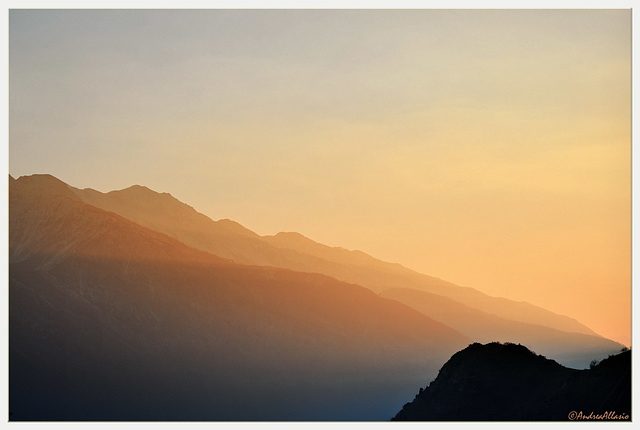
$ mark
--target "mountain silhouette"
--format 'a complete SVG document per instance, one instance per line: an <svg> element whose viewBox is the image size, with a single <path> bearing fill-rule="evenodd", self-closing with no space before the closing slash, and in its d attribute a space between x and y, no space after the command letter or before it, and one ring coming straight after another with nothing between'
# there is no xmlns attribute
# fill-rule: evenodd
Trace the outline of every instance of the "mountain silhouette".
<svg viewBox="0 0 640 430"><path fill-rule="evenodd" d="M411 403L407 403L393 419L400 421L523 421L527 420L544 421L592 420L631 420L631 351L626 351L606 359L589 370L569 369L540 355L535 354L522 345L493 343L484 345L475 343L456 354L443 366L435 380L427 388L422 388Z"/></svg>
<svg viewBox="0 0 640 430"><path fill-rule="evenodd" d="M115 213L153 230L164 233L190 246L242 264L277 267L303 272L320 273L339 280L360 285L382 295L413 307L424 314L456 329L473 340L483 342L501 340L529 344L567 366L585 368L591 360L603 358L619 350L622 345L602 337L576 320L527 303L489 296L474 289L457 285L413 271L398 264L385 262L361 252L323 245L295 232L282 232L272 236L261 236L230 220L214 221L166 193L159 193L138 185L122 190L103 193L90 189L68 188L84 202ZM426 297L433 303L445 302L451 304L448 312L438 312L438 306L424 306ZM479 318L476 325L473 318L452 309L468 309Z"/></svg>
<svg viewBox="0 0 640 430"><path fill-rule="evenodd" d="M9 408L12 421L103 420L383 420L411 390L415 380L434 373L451 354L470 342L468 337L396 301L383 298L368 289L319 274L297 272L281 268L241 265L186 245L178 240L85 202L63 182L46 174L10 180L9 199ZM172 199L169 195L155 195L157 205ZM130 191L148 194L142 187Z"/></svg>

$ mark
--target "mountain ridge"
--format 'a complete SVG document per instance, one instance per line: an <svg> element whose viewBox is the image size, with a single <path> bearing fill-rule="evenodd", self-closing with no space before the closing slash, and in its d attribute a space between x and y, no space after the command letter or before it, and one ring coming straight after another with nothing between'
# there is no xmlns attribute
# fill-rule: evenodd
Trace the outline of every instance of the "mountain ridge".
<svg viewBox="0 0 640 430"><path fill-rule="evenodd" d="M274 236L260 236L234 221L228 220L215 221L176 199L167 193L158 193L143 186L135 186L107 193L101 193L91 189L80 190L65 184L75 197L88 204L121 216L151 230L165 234L193 248L246 265L278 267L299 272L320 273L341 281L365 287L389 299L388 293L399 286L422 292L453 301L481 313L493 315L504 320L499 324L492 322L480 326L490 329L479 338L473 324L464 325L438 315L436 320L450 327L454 326L475 341L515 340L527 341L532 337L520 336L510 339L504 337L505 328L511 320L514 326L537 330L532 346L571 367L585 368L592 359L600 359L620 349L621 345L603 338L571 318L553 313L526 303L488 296L469 287L461 287L442 280L415 272L396 263L388 263L374 258L360 251L351 251L338 247L330 247L316 242L298 233L282 232ZM436 314L417 308L420 313L431 318ZM416 309L413 304L401 299L402 303ZM38 176L27 181L37 181Z"/></svg>
<svg viewBox="0 0 640 430"><path fill-rule="evenodd" d="M431 373L454 351L470 341L462 334L397 302L380 297L368 289L319 274L295 272L288 269L240 265L186 245L170 237L75 198L64 198L65 190L54 183L50 193L17 181L10 184L9 336L10 420L270 420L377 419L408 391L416 376Z"/></svg>
<svg viewBox="0 0 640 430"><path fill-rule="evenodd" d="M396 421L558 421L579 420L586 416L617 417L608 419L631 420L631 350L610 356L588 370L569 369L541 355L535 354L523 345L493 342L485 345L475 343L453 355L440 370L437 377L425 388L421 388L413 401L406 404L391 420Z"/></svg>
<svg viewBox="0 0 640 430"><path fill-rule="evenodd" d="M114 201L113 196L122 196L124 190L106 193L89 193L70 187L80 198L103 209L113 211L141 224L174 237L191 246L240 263L288 268L292 270L323 273L334 278L364 286L378 293L400 285L449 297L465 305L512 320L544 325L553 324L553 328L565 331L600 336L591 329L572 318L552 312L523 301L519 302L503 298L489 296L470 287L464 287L427 275L416 272L397 263L390 263L379 260L361 251L352 251L337 247L328 247L312 240L299 233L283 232L273 236L260 236L236 222L223 220L215 221L176 199L172 200L178 204L173 215L173 222L157 221L158 211L139 213ZM177 217L193 216L177 228ZM145 188L150 195L159 193ZM227 228L231 222L234 228ZM186 212L183 205L190 209Z"/></svg>
<svg viewBox="0 0 640 430"><path fill-rule="evenodd" d="M461 287L447 281L417 272L398 263L390 263L379 260L359 250L349 250L342 247L330 247L314 241L297 232L280 232L273 236L262 236L262 238L270 242L293 250L312 253L311 252L315 251L315 255L321 255L322 257L332 261L339 262L346 254L352 259L351 263L356 264L358 260L364 267L371 266L383 267L389 269L393 268L404 273L410 272L421 277L428 277L430 281L434 281L446 286L452 286L474 292L476 295L478 291L470 287ZM504 297L492 297L493 300L500 301L507 301L522 307L531 307L535 306L528 302L509 299ZM577 330L576 333L580 333L601 336L589 328L586 330ZM545 311L558 317L563 318L567 318L577 322L575 319L544 309ZM388 291L395 288L380 290L380 294L384 296ZM475 309L473 305L467 302L463 304ZM488 296L485 294L480 292L481 295ZM417 291L427 292L428 291L416 290Z"/></svg>
<svg viewBox="0 0 640 430"><path fill-rule="evenodd" d="M397 288L384 291L380 296L393 299L405 304L450 326L469 336L477 342L483 343L496 341L523 344L539 353L549 356L571 368L587 368L592 360L587 357L605 357L612 352L619 350L623 345L607 340L603 338L582 333L569 333L552 328L535 324L508 320L467 306L448 298L421 291L404 288ZM582 343L583 349L579 355L574 352Z"/></svg>

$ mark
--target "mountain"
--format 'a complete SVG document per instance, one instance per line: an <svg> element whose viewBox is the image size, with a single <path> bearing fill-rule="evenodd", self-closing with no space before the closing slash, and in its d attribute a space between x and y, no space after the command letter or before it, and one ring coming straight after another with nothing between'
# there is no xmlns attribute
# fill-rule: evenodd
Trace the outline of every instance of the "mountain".
<svg viewBox="0 0 640 430"><path fill-rule="evenodd" d="M524 302L518 302L502 298L489 296L472 288L459 286L443 280L416 272L401 265L384 262L359 251L351 251L338 247L329 247L313 241L298 233L279 233L274 236L262 236L264 240L278 247L308 254L343 265L349 268L346 275L340 274L335 277L360 284L384 295L387 290L401 288L412 289L437 295L454 300L469 307L514 321L525 322L542 325L569 332L597 335L592 330L573 319Z"/></svg>
<svg viewBox="0 0 640 430"><path fill-rule="evenodd" d="M35 175L10 182L9 199L9 254L11 264L27 260L33 263L37 263L39 268L48 268L70 256L100 257L111 258L115 256L125 256L130 260L167 262L216 263L231 262L202 251L196 250L153 230L143 227L115 214L106 212L85 203L76 196L65 183L49 175Z"/></svg>
<svg viewBox="0 0 640 430"><path fill-rule="evenodd" d="M460 308L476 311L476 315L486 315L517 325L545 327L569 333L583 334L592 337L578 336L591 344L590 352L583 355L583 360L595 353L604 356L620 349L623 345L603 338L592 330L574 319L557 314L525 302L519 302L499 297L491 297L470 287L461 287L452 283L413 271L398 264L384 262L359 251L351 251L338 247L329 247L313 241L298 233L282 232L274 236L265 236L261 238L278 247L308 254L340 264L346 268L343 273L338 274L333 271L333 276L366 286L386 297L401 301L419 310L424 311L424 307L413 306L415 297L429 297L437 305L428 307L430 312L423 312L446 324L459 326L458 330L473 338L479 333L475 325L461 324L448 317L456 312L438 312L440 303L455 303ZM489 330L482 333L486 336L494 336L493 332ZM581 343L573 341L575 346ZM564 360L563 355L557 357Z"/></svg>
<svg viewBox="0 0 640 430"><path fill-rule="evenodd" d="M620 349L622 345L603 338L576 320L527 303L489 296L474 289L457 285L413 271L398 264L384 262L359 251L350 251L343 248L329 247L313 241L298 233L279 233L274 236L261 236L230 220L214 221L166 193L158 193L142 186L133 186L123 190L101 193L95 190L68 188L81 200L96 207L116 213L139 224L177 239L190 246L233 261L244 264L285 268L301 272L320 273L342 281L360 285L389 298L400 301L445 324L454 327L475 341L505 340L518 342L535 340L531 345L566 365L576 367L586 367L591 360L602 358ZM474 310L484 323L476 326L470 318L456 313L437 313L437 306L426 306L421 298L429 297L434 303L455 301L455 308ZM506 338L505 334L518 334L515 338ZM515 327L523 328L527 334L518 332ZM458 314L462 321L450 317Z"/></svg>
<svg viewBox="0 0 640 430"><path fill-rule="evenodd" d="M589 370L568 369L554 361L533 353L522 345L492 343L484 345L475 343L454 355L441 369L436 379L418 393L412 402L406 404L392 420L405 421L517 421L531 420L540 421L597 420L631 420L631 352L627 351L607 358Z"/></svg>
<svg viewBox="0 0 640 430"><path fill-rule="evenodd" d="M279 266L271 263L273 259L286 260L286 253L281 252L260 240L258 235L230 220L213 221L193 208L179 201L167 193L157 193L145 187L136 185L123 190L113 191L105 194L92 189L79 190L69 187L81 200L96 207L118 214L136 223L172 237L192 247L206 251L241 264Z"/></svg>
<svg viewBox="0 0 640 430"><path fill-rule="evenodd" d="M610 354L620 350L622 345L599 336L580 333L571 333L540 325L510 320L475 309L443 296L407 288L397 288L384 291L380 296L392 299L405 304L463 333L471 338L476 342L484 343L498 341L524 344L541 354L552 357L566 366L579 369L588 367L593 359L606 357Z"/></svg>
<svg viewBox="0 0 640 430"><path fill-rule="evenodd" d="M363 287L318 274L297 272L279 268L241 265L188 246L175 239L83 201L68 185L47 174L10 180L9 199L9 408L11 421L104 420L225 420L384 420L411 391L415 380L433 375L448 356L470 342L466 336L394 300L385 299ZM159 195L158 202L171 201L169 195Z"/></svg>
<svg viewBox="0 0 640 430"><path fill-rule="evenodd" d="M133 186L123 190L101 193L95 190L70 188L76 195L89 204L118 214L137 223L175 238L190 246L244 264L280 267L298 271L321 273L344 281L361 285L379 293L387 289L401 287L415 289L445 296L471 307L512 320L544 325L565 331L596 335L593 331L575 320L526 303L488 296L474 289L460 286L426 275L415 272L398 264L383 262L362 252L330 247L317 243L297 233L280 233L274 236L260 236L236 223L229 220L214 221L166 193L158 193L142 186Z"/></svg>

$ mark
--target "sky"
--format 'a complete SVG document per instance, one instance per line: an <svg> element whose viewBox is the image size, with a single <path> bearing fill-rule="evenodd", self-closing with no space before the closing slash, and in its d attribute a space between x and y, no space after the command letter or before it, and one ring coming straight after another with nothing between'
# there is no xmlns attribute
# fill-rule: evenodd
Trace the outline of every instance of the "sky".
<svg viewBox="0 0 640 430"><path fill-rule="evenodd" d="M490 294L529 302L578 319L602 335L631 344L631 10L258 10L10 10L9 17L9 171L13 177L47 172L75 187L109 191L137 184L168 193L214 219L230 218L261 235L293 230L324 244L361 250L378 258Z"/></svg>

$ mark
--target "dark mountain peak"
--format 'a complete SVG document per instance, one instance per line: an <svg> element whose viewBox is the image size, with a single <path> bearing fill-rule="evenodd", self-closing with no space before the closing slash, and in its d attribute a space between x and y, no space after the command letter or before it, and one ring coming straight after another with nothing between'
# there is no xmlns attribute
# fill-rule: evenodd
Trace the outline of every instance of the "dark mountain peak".
<svg viewBox="0 0 640 430"><path fill-rule="evenodd" d="M493 342L486 344L474 343L453 355L449 361L442 367L437 378L430 386L435 390L443 390L448 393L454 386L456 390L472 387L485 378L490 381L497 377L496 382L505 377L505 383L499 381L494 388L499 389L514 383L513 388L523 384L532 382L537 374L549 371L565 368L557 363L533 352L526 347L519 344Z"/></svg>
<svg viewBox="0 0 640 430"><path fill-rule="evenodd" d="M598 362L595 359L590 371L595 375L620 372L626 370L630 372L631 354L631 350L627 349L623 349L619 354L612 355Z"/></svg>
<svg viewBox="0 0 640 430"><path fill-rule="evenodd" d="M456 365L460 363L472 362L476 365L485 364L495 365L503 361L511 363L518 362L543 363L550 362L556 363L532 351L524 345L507 342L506 343L494 342L483 344L476 342L455 354L447 364L450 365Z"/></svg>
<svg viewBox="0 0 640 430"><path fill-rule="evenodd" d="M424 389L420 389L413 402L405 404L403 408L393 419L414 421L431 420L443 421L516 420L568 420L572 411L599 414L614 411L630 415L630 350L608 358L589 370L570 369L531 351L523 345L495 342L487 344L474 343L453 355L441 369L436 379Z"/></svg>

